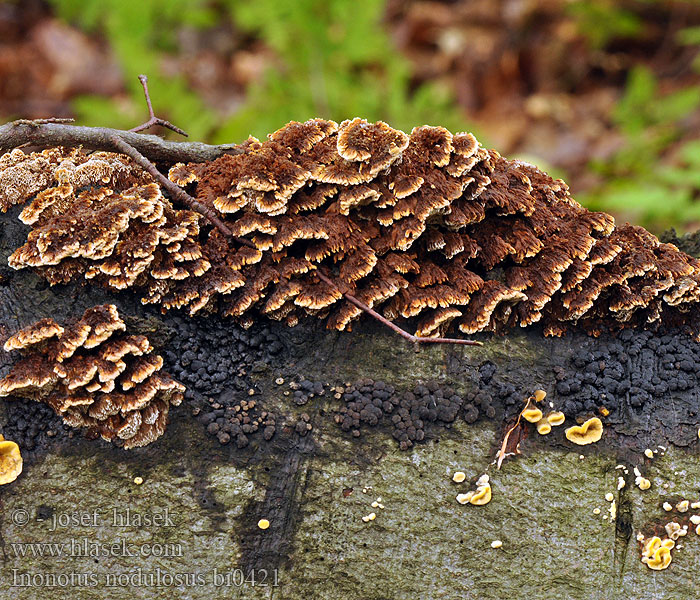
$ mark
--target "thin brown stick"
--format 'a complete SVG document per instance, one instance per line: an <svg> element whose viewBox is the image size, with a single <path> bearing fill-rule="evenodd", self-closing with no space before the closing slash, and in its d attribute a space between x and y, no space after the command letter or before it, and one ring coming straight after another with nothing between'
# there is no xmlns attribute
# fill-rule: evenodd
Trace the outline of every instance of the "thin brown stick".
<svg viewBox="0 0 700 600"><path fill-rule="evenodd" d="M179 128L168 121L160 118L156 116L153 109L148 87L148 80L147 76L142 74L138 78L142 85L149 113L149 120L138 126L129 130L131 132L139 132L157 125L171 130L185 137L189 137L185 131Z"/></svg>
<svg viewBox="0 0 700 600"><path fill-rule="evenodd" d="M128 156L151 175L155 179L169 192L173 198L186 206L202 215L207 219L225 235L229 237L233 237L231 230L220 220L213 210L199 202L191 196L182 188L170 180L157 169L153 163L126 142L118 137L114 135L112 142L119 152Z"/></svg>
<svg viewBox="0 0 700 600"><path fill-rule="evenodd" d="M14 121L14 124L18 125L22 124L37 127L44 124L65 124L74 123L76 119L70 118L49 117L51 118L29 119L21 119Z"/></svg>
<svg viewBox="0 0 700 600"><path fill-rule="evenodd" d="M210 145L198 142L181 142L165 140L157 136L110 128L79 126L58 122L54 119L42 119L34 120L20 119L0 126L0 153L20 147L31 146L37 148L65 147L70 148L82 147L89 150L108 151L117 151L113 141L115 136L135 149L151 161L173 164L179 162L207 162L212 161L226 154L234 155L243 152L237 144Z"/></svg>
<svg viewBox="0 0 700 600"><path fill-rule="evenodd" d="M482 342L464 339L438 338L421 337L410 334L353 296L343 292L343 297L348 301L380 322L404 338L413 343L438 343L477 346L483 346ZM319 279L327 284L337 288L334 282L317 269L316 274Z"/></svg>

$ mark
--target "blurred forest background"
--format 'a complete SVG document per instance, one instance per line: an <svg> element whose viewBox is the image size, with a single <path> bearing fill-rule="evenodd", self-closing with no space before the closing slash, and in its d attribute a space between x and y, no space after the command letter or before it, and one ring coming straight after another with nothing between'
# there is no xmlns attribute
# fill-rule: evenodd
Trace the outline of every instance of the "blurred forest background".
<svg viewBox="0 0 700 600"><path fill-rule="evenodd" d="M319 116L339 121L354 116L383 120L406 131L419 124L443 125L454 131L468 130L509 158L522 158L567 181L579 202L659 232L671 226L683 231L700 228L700 0L0 0L0 118L74 117L82 124L128 128L144 121L146 109L137 75L147 73L156 113L189 131L191 139L215 142L243 141L249 134L262 138L287 122Z"/></svg>

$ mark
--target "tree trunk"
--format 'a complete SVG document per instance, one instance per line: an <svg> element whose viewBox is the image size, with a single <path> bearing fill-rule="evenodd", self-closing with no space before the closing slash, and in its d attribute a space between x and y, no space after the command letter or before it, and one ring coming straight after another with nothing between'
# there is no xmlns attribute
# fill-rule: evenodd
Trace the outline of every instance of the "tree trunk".
<svg viewBox="0 0 700 600"><path fill-rule="evenodd" d="M193 373L198 359L184 360L202 335L214 340L212 355L242 357L213 393L201 384L172 415L166 435L146 448L128 451L65 429L41 404L14 399L2 403L0 417L4 437L20 442L26 465L18 481L0 488L0 535L4 558L0 574L7 597L34 599L46 590L55 598L163 598L166 589L183 599L214 598L576 598L696 598L700 545L692 524L669 569L655 573L641 563L637 533L661 532L668 521L687 523L692 511L666 513L662 502L699 501L700 465L697 460L698 395L695 386L654 396L635 407L633 392L596 398L593 412L608 409L602 441L582 448L565 440L564 431L577 417L569 411L566 424L541 437L528 423L518 456L507 458L500 471L492 464L507 427L536 388L547 391L544 410L573 407L583 396L557 385L602 362L617 342L630 354L624 372L610 379L648 380L674 367L694 378L695 365L665 365L667 338L637 332L624 339L578 335L549 340L535 329L484 340L484 347L429 346L418 349L373 323L361 323L352 334L326 331L317 320L289 329L274 323L256 324L248 334L225 320L185 320L144 309L135 297L77 285L47 287L35 273L0 271L0 339L44 316L64 321L99 303L114 302L135 330L148 333L175 378ZM246 436L244 448L215 429L217 413L250 400L276 416L276 435L266 442L261 430ZM15 212L0 217L0 265L27 235ZM454 499L486 471L490 475L494 498L486 506L461 505ZM352 391L378 401L376 427L367 404L359 427L345 411ZM411 426L425 437L402 450L399 441ZM653 484L646 492L635 486L634 466ZM674 356L692 352L698 344L683 337ZM657 351L632 352L642 341L657 340ZM6 374L14 357L0 353L0 377ZM384 396L403 398L391 411L383 406ZM454 471L465 471L467 480L459 485L451 481ZM617 518L611 519L607 493L613 494ZM604 355L577 364L583 352ZM606 387L602 367L593 388ZM658 450L653 459L644 458L644 449ZM270 521L267 530L257 526L261 518ZM137 524L157 514L156 523Z"/></svg>

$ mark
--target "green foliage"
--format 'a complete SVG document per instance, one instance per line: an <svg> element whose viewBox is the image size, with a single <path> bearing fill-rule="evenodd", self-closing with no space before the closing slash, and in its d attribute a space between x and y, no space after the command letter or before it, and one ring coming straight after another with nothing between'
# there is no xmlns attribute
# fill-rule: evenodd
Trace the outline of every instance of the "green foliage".
<svg viewBox="0 0 700 600"><path fill-rule="evenodd" d="M259 137L291 120L301 121L316 116L338 120L361 115L371 121L381 119L405 130L424 123L441 124L458 130L465 127L448 89L437 85L424 85L415 90L411 89L410 65L393 48L381 22L384 5L384 0L297 0L293 2L280 2L276 0L258 0L254 3L237 0L228 0L230 11L238 26L262 38L281 57L280 65L269 70L258 84L249 89L245 106L215 135L218 141L241 140L250 132Z"/></svg>
<svg viewBox="0 0 700 600"><path fill-rule="evenodd" d="M119 61L129 93L128 98L108 99L93 96L80 98L73 104L79 119L86 124L130 128L144 119L144 104L137 74L147 73L155 111L187 129L193 139L206 139L219 142L241 141L251 134L262 137L291 120L302 120L319 116L336 120L359 116L372 120L383 119L400 128L409 129L423 123L441 124L457 130L466 128L448 87L439 85L412 87L410 65L393 47L381 23L385 0L297 0L293 2L274 0L219 0L213 3L206 0L50 0L60 17L87 30L103 32ZM223 13L224 18L232 18L237 27L259 38L277 54L276 66L265 73L261 81L247 90L245 103L233 117L224 122L188 86L183 77L165 77L159 68L163 57L176 47L175 33L184 26L205 28L214 25Z"/></svg>
<svg viewBox="0 0 700 600"><path fill-rule="evenodd" d="M610 40L617 38L633 37L641 32L643 23L639 16L633 12L622 7L617 0L570 0L567 9L568 14L573 18L579 30L589 41L592 47L599 49L605 47Z"/></svg>
<svg viewBox="0 0 700 600"><path fill-rule="evenodd" d="M216 124L216 116L188 86L183 77L164 77L160 69L160 63L166 51L175 46L174 33L183 25L205 27L214 23L215 15L204 0L50 0L59 16L90 31L99 29L104 33L122 68L129 93L129 99L110 99L88 96L78 99L74 106L80 121L88 125L104 125L108 123L115 127L132 127L145 119L142 89L137 77L141 73L147 74L154 108L159 115L167 115L171 121L182 124L194 139L205 138Z"/></svg>
<svg viewBox="0 0 700 600"><path fill-rule="evenodd" d="M691 86L666 95L661 94L655 77L648 69L638 66L630 72L625 93L613 111L613 120L624 137L624 144L613 156L604 161L596 161L590 166L608 182L579 199L591 208L616 212L657 232L666 228L700 221L700 140L680 141L685 139L684 120L700 108L700 86Z"/></svg>

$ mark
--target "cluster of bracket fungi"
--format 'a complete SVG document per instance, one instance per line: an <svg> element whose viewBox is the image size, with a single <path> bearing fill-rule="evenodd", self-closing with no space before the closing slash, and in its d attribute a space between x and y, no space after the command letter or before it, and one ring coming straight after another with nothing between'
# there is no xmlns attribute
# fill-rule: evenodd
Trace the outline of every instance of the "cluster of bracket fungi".
<svg viewBox="0 0 700 600"><path fill-rule="evenodd" d="M5 341L4 348L8 352L18 350L24 355L0 382L0 396L18 396L46 402L69 426L84 428L106 440L118 442L126 449L147 445L161 436L166 428L170 405L180 405L185 387L161 371L163 358L152 352L153 348L145 336L128 334L115 306L103 305L88 309L77 322L62 326L49 317L22 329Z"/></svg>
<svg viewBox="0 0 700 600"><path fill-rule="evenodd" d="M641 228L627 224L616 227L611 215L587 211L571 198L566 185L526 163L503 159L497 152L482 148L470 133L453 134L441 127L419 126L408 135L381 122L370 123L358 118L340 123L318 119L286 125L261 142L251 137L234 153L206 163L177 164L170 169L169 180L188 190L200 205L214 212L231 232L228 236L191 208L177 209L152 177L128 158L115 154L55 149L27 155L17 150L0 157L0 209L31 200L19 217L32 227L27 243L9 257L12 268L33 267L53 283L85 278L116 289L133 288L145 303L196 313L214 311L250 324L258 313L294 325L305 313L327 319L328 327L343 330L362 314L362 309L346 299L351 296L393 321L414 318L417 337L441 336L453 323L466 335L541 322L547 335L561 335L572 324L594 334L622 327L689 323L687 313L700 299L700 263Z"/></svg>

